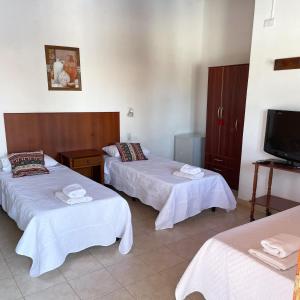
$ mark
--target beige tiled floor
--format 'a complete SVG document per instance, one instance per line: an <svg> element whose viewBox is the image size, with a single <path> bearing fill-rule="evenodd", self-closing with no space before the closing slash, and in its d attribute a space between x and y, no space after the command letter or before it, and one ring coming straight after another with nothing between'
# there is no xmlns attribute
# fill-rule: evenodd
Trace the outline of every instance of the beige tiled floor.
<svg viewBox="0 0 300 300"><path fill-rule="evenodd" d="M190 219L175 225L174 229L159 231L154 231L154 223L157 213L151 208L144 205L137 201L129 199L128 202L131 208L134 230L134 246L130 254L124 256L118 253L118 243L108 247L93 247L79 253L69 255L64 263L59 269L52 271L37 278L32 278L28 275L30 264L29 258L16 255L14 251L17 241L21 235L14 222L10 220L4 212L0 211L0 299L52 300L69 299L110 299L120 300L143 299L174 299L174 292L178 281L192 258L201 246L207 239L224 230L248 222L249 210L243 206L238 206L236 211L229 213L219 209L214 213L208 210ZM204 299L198 294L194 294L188 299Z"/></svg>

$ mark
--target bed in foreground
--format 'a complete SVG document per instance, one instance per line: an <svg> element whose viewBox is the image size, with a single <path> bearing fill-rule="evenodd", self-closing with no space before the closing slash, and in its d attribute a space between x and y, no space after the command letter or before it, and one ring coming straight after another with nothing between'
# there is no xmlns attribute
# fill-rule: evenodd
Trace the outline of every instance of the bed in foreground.
<svg viewBox="0 0 300 300"><path fill-rule="evenodd" d="M272 236L279 233L287 233L300 237L300 206L288 210L266 218L244 225L237 227L219 234L206 242L196 255L186 270L176 288L176 299L181 300L191 293L198 291L208 300L219 299L227 300L236 299L250 300L265 299L279 300L286 299L292 299L296 271L296 267L290 269L286 271L279 271L260 261L248 254L248 249L253 248L258 248L261 240Z"/></svg>
<svg viewBox="0 0 300 300"><path fill-rule="evenodd" d="M32 258L32 264L30 272L30 276L37 276L54 269L62 264L69 253L77 252L95 245L107 246L113 244L117 238L121 238L119 250L122 254L128 253L132 246L132 229L130 209L126 201L116 193L109 189L61 165L49 168L50 174L12 178L11 172L0 172L0 204L10 217L15 220L19 228L24 232L16 248L16 253ZM90 202L73 205L68 205L55 198L54 194L65 186L76 183L83 186L94 200Z"/></svg>
<svg viewBox="0 0 300 300"><path fill-rule="evenodd" d="M198 180L192 180L175 176L174 177L173 172L180 169L184 164L174 161L149 154L147 160L123 162L117 157L105 156L105 183L111 185L116 189L123 192L132 197L137 198L145 204L149 205L160 212L155 222L155 226L156 230L171 228L177 223L195 215L208 208L217 207L229 210L235 209L236 205L236 201L229 186L221 175L212 171L204 170L204 177Z"/></svg>

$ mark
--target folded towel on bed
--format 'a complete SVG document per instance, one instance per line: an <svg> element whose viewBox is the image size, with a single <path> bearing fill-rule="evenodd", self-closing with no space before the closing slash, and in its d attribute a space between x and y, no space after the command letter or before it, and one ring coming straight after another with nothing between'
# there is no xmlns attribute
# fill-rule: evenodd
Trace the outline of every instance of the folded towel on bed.
<svg viewBox="0 0 300 300"><path fill-rule="evenodd" d="M248 252L253 256L265 263L279 270L287 270L293 267L297 264L297 252L294 253L284 258L279 258L269 254L263 251L263 249L249 249Z"/></svg>
<svg viewBox="0 0 300 300"><path fill-rule="evenodd" d="M71 198L75 198L84 197L86 194L86 190L79 184L70 184L62 189L62 191L67 197Z"/></svg>
<svg viewBox="0 0 300 300"><path fill-rule="evenodd" d="M178 171L176 171L172 174L176 176L185 178L193 180L201 179L204 175L204 172L201 172L195 175L193 175L185 173Z"/></svg>
<svg viewBox="0 0 300 300"><path fill-rule="evenodd" d="M180 172L192 175L194 175L198 174L202 172L201 168L193 166L186 164L181 167Z"/></svg>
<svg viewBox="0 0 300 300"><path fill-rule="evenodd" d="M89 202L93 200L93 198L88 196L83 197L71 198L67 197L63 192L57 192L56 191L55 196L57 199L62 201L66 203L67 204L71 205L81 203Z"/></svg>
<svg viewBox="0 0 300 300"><path fill-rule="evenodd" d="M261 241L261 245L263 246L263 250L267 253L280 258L284 258L297 251L300 250L300 237L288 234L281 233L268 238Z"/></svg>

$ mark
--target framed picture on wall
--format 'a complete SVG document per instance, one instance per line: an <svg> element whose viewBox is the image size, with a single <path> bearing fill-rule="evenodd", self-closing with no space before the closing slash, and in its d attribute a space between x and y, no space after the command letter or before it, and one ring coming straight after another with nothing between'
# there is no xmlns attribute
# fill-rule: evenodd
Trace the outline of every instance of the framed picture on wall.
<svg viewBox="0 0 300 300"><path fill-rule="evenodd" d="M45 45L45 51L47 71L48 85L48 90L60 90L81 91L82 88L81 83L81 78L80 61L79 48L58 46Z"/></svg>

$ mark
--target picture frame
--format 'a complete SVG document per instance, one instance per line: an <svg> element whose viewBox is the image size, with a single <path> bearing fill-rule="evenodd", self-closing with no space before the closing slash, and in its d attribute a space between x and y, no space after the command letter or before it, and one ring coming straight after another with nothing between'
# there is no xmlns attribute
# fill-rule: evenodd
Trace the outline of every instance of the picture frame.
<svg viewBox="0 0 300 300"><path fill-rule="evenodd" d="M48 90L77 91L82 91L81 77L80 58L79 48L62 46L45 45L45 53L47 72Z"/></svg>

